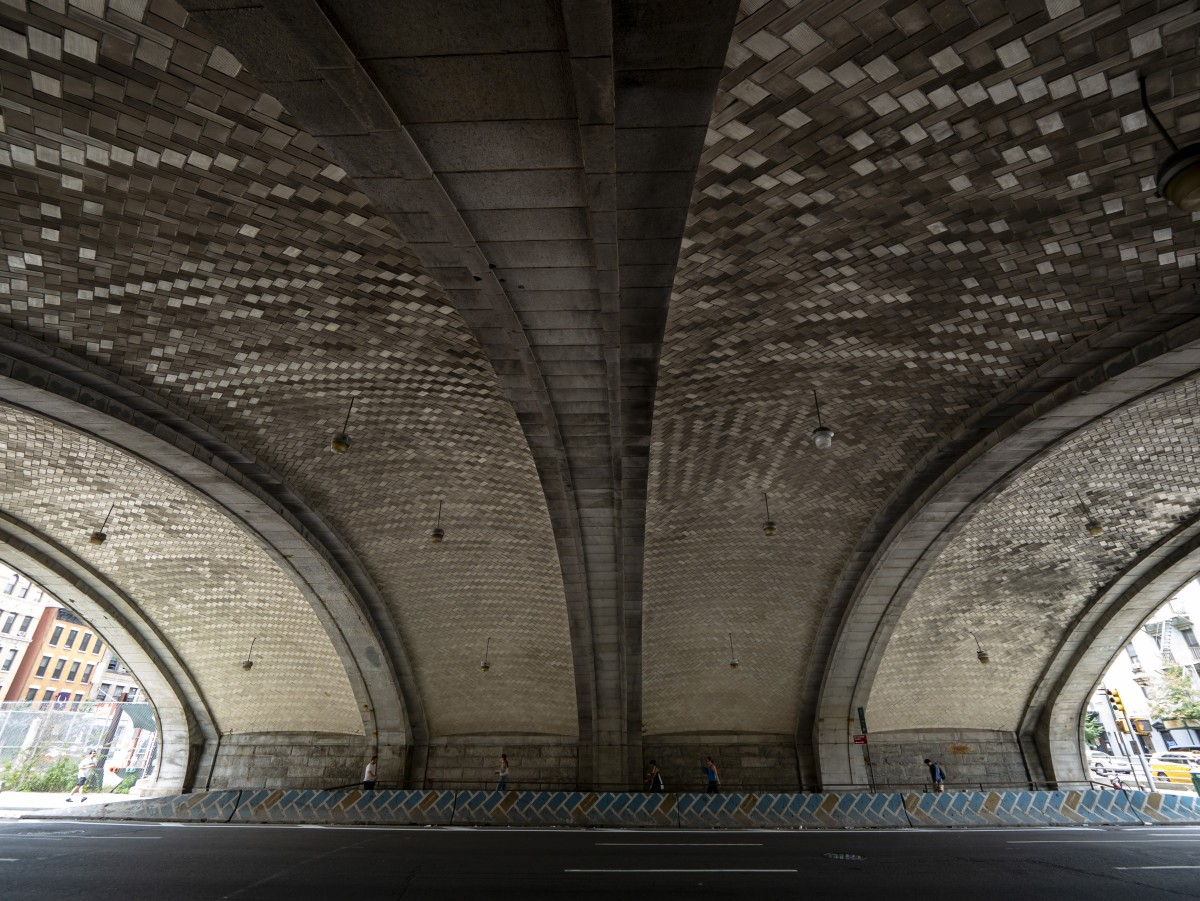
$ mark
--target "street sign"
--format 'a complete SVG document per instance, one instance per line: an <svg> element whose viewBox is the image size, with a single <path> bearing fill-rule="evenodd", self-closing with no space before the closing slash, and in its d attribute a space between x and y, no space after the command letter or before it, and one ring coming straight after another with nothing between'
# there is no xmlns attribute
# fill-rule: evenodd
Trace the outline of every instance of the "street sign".
<svg viewBox="0 0 1200 901"><path fill-rule="evenodd" d="M860 727L860 732L865 735L868 731L865 718L864 707L857 707L857 714Z"/></svg>
<svg viewBox="0 0 1200 901"><path fill-rule="evenodd" d="M868 742L867 735L863 734L853 735L853 743L857 745L866 745Z"/></svg>

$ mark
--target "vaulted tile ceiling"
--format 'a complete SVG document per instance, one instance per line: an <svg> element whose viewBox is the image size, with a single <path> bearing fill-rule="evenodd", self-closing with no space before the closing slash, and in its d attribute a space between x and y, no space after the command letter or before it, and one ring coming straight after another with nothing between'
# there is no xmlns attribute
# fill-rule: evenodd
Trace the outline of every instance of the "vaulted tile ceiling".
<svg viewBox="0 0 1200 901"><path fill-rule="evenodd" d="M644 733L795 733L824 672L840 609L833 604L909 479L974 417L1068 348L1195 285L1196 222L1154 195L1153 173L1166 150L1141 111L1136 78L1143 71L1159 116L1182 141L1200 125L1195 4L1086 2L728 3L413 2L406 5L272 0L248 7L211 0L5 0L0 18L0 323L42 348L94 363L262 462L353 550L401 637L433 735L505 732L578 736L595 746L634 748ZM911 680L928 620L946 605L984 603L996 557L967 533L912 609L880 671L888 682ZM143 495L144 471L133 464L86 497L82 520L99 520L111 500ZM878 702L907 722L953 726L959 715L926 698L903 710L886 689ZM1039 477L1064 481L1044 516L1061 515L1089 439ZM61 457L52 479L83 479L60 423L39 433ZM1187 470L1170 484L1171 516L1191 516L1197 496ZM75 540L81 522L50 516L36 525L61 543ZM837 437L827 453L812 447L816 400ZM134 595L149 612L168 602L165 588L143 581ZM351 403L349 455L326 452ZM978 722L1013 729L1011 697ZM112 578L133 580L131 556L102 562ZM5 512L20 517L28 495L12 483ZM1046 629L1038 605L1009 628ZM494 665L483 681L476 665L490 639ZM765 493L780 534L762 535ZM428 542L440 506L446 542ZM9 433L35 427L11 411ZM725 667L731 639L743 666ZM953 567L980 574L967 589ZM1189 416L1191 393L1170 396ZM203 641L187 653L205 667Z"/></svg>

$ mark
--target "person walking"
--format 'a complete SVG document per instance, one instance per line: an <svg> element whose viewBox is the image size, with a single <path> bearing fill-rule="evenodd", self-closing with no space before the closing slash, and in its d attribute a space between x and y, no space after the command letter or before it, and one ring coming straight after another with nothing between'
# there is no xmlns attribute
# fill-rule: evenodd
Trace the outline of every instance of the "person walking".
<svg viewBox="0 0 1200 901"><path fill-rule="evenodd" d="M97 765L96 751L89 750L87 756L82 759L77 770L77 781L66 799L67 802L72 802L74 796L77 792L82 794L81 802L86 801L86 783Z"/></svg>
<svg viewBox="0 0 1200 901"><path fill-rule="evenodd" d="M376 787L377 773L377 757L373 756L367 764L364 770L362 780L362 786L364 790L372 790Z"/></svg>
<svg viewBox="0 0 1200 901"><path fill-rule="evenodd" d="M652 793L663 793L665 788L661 773L654 758L649 761L649 771L646 776L646 780L647 790Z"/></svg>
<svg viewBox="0 0 1200 901"><path fill-rule="evenodd" d="M718 769L712 757L708 756L702 766L702 770L706 776L707 782L707 786L706 793L711 794L718 793L718 788L720 784Z"/></svg>
<svg viewBox="0 0 1200 901"><path fill-rule="evenodd" d="M940 764L927 758L923 761L929 767L930 780L934 787L934 791L938 793L944 793L945 789L946 773Z"/></svg>
<svg viewBox="0 0 1200 901"><path fill-rule="evenodd" d="M498 791L506 791L510 766L506 755L502 753L500 756L499 766L495 773L499 778L496 789Z"/></svg>

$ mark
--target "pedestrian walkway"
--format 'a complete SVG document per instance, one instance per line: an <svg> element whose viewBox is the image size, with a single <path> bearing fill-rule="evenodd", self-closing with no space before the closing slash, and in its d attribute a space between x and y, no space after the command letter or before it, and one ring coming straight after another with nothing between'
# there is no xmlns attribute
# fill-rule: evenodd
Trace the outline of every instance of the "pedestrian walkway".
<svg viewBox="0 0 1200 901"><path fill-rule="evenodd" d="M81 801L78 795L70 802L66 802L67 792L34 792L0 791L0 819L15 819L34 812L47 811L57 815L63 815L74 809L84 806L136 800L127 794L113 794L106 792L95 793L87 795L87 801Z"/></svg>

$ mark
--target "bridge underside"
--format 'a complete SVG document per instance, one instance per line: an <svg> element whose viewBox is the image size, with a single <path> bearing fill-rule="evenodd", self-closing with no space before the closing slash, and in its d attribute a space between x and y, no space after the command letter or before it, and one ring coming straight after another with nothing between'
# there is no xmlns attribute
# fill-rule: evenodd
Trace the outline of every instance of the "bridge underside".
<svg viewBox="0 0 1200 901"><path fill-rule="evenodd" d="M70 0L0 4L0 407L6 463L0 481L0 554L91 620L144 682L170 741L157 789L334 785L352 781L375 752L385 785L452 787L488 781L502 751L525 788L638 786L648 757L686 783L711 753L727 783L786 789L919 781L923 756L958 754L959 775L982 783L1079 780L1083 703L1112 657L1151 611L1198 572L1200 313L1195 303L1196 221L1154 192L1164 144L1140 105L1139 73L1163 125L1183 144L1200 125L1196 18L1187 7L1110 2L859 4L612 0L371 3L301 0ZM828 450L810 440L818 424L835 431ZM88 543L111 507L108 542ZM295 747L311 748L301 768L284 763ZM350 451L331 455L330 438L344 431ZM257 664L239 667L253 639ZM980 667L973 632L991 657Z"/></svg>

